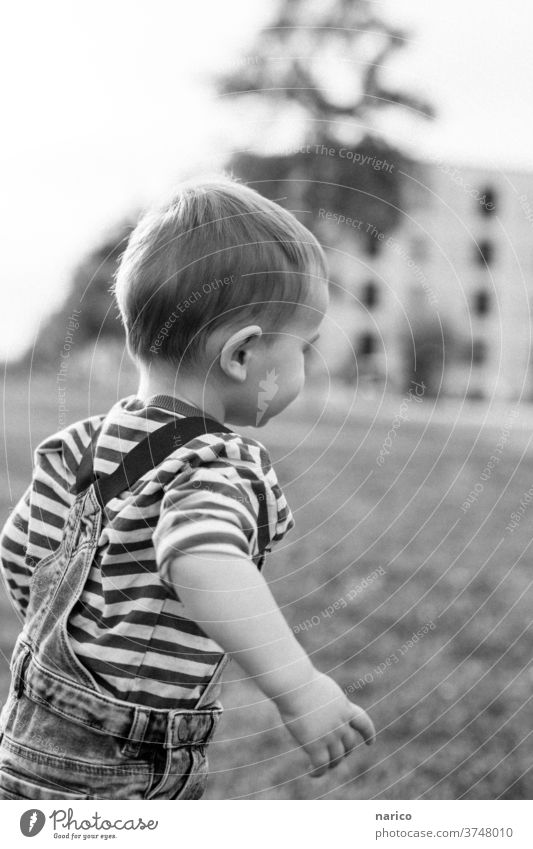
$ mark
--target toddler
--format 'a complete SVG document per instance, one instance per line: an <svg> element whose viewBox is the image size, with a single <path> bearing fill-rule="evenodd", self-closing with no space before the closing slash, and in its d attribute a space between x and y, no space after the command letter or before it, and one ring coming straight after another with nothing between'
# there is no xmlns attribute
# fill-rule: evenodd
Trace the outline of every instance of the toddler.
<svg viewBox="0 0 533 849"><path fill-rule="evenodd" d="M329 298L324 256L315 238L289 212L250 189L226 177L185 182L168 204L147 214L133 231L117 272L115 293L140 379L137 394L118 401L107 413L86 418L45 439L35 450L33 479L4 528L0 547L5 584L24 624L11 659L12 684L0 719L0 799L199 799L206 788L207 748L220 718L220 676L231 655L274 703L286 728L308 757L313 777L337 766L357 746L359 734L370 744L375 736L368 714L349 701L333 680L318 671L295 639L260 572L266 553L295 524L264 445L237 432L238 426L262 426L292 403L304 385L306 359L316 340Z"/></svg>

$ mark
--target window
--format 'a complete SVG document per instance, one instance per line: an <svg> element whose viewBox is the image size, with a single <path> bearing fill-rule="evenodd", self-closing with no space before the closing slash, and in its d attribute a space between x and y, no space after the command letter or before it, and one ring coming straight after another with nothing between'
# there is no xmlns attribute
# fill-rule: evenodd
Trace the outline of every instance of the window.
<svg viewBox="0 0 533 849"><path fill-rule="evenodd" d="M379 238L380 233L374 226L371 231L366 233L365 246L366 253L370 256L376 256L378 253L380 248L381 242Z"/></svg>
<svg viewBox="0 0 533 849"><path fill-rule="evenodd" d="M486 187L480 190L479 198L480 210L482 215L487 216L493 215L497 210L497 196L495 190L490 187Z"/></svg>
<svg viewBox="0 0 533 849"><path fill-rule="evenodd" d="M475 293L473 301L473 309L475 314L479 316L487 315L490 311L491 306L490 293L485 290L480 290Z"/></svg>
<svg viewBox="0 0 533 849"><path fill-rule="evenodd" d="M484 363L486 359L486 346L484 341L480 340L474 340L472 346L472 364L476 365L480 365Z"/></svg>
<svg viewBox="0 0 533 849"><path fill-rule="evenodd" d="M363 305L370 309L376 306L378 302L378 287L374 281L369 281L363 285L361 292L361 301Z"/></svg>
<svg viewBox="0 0 533 849"><path fill-rule="evenodd" d="M376 347L376 340L372 333L363 333L359 340L358 350L358 354L363 357L369 356L375 353Z"/></svg>
<svg viewBox="0 0 533 849"><path fill-rule="evenodd" d="M488 266L494 261L494 248L492 243L487 240L481 240L475 247L475 255L478 263L483 266Z"/></svg>

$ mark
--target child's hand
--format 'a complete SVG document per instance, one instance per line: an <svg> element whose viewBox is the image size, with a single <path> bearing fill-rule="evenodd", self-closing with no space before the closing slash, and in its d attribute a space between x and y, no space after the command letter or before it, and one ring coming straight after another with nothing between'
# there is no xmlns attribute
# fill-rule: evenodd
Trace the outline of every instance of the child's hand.
<svg viewBox="0 0 533 849"><path fill-rule="evenodd" d="M348 700L342 690L330 677L315 671L310 683L289 698L285 697L278 706L283 721L293 737L309 756L312 769L310 774L315 777L321 776L329 769L336 768L358 743L358 732L369 746L375 741L375 730L371 719L363 709Z"/></svg>

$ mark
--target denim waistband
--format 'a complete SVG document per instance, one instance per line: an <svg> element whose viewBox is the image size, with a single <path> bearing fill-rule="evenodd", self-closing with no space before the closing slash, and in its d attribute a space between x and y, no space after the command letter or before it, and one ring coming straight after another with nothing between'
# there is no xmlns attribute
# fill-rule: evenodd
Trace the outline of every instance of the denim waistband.
<svg viewBox="0 0 533 849"><path fill-rule="evenodd" d="M17 659L13 674L14 687L18 695L25 694L28 698L70 721L89 727L98 733L104 733L137 743L159 744L166 748L174 748L185 745L206 744L212 737L223 709L217 704L196 710L184 709L158 710L138 704L132 704L93 691L66 679L41 665L33 655L30 647L26 646Z"/></svg>

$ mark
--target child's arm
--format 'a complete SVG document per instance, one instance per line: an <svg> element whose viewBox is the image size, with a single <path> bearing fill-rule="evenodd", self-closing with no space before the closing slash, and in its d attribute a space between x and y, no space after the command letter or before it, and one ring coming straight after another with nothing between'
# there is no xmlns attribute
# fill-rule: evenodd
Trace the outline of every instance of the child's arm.
<svg viewBox="0 0 533 849"><path fill-rule="evenodd" d="M375 733L372 722L365 711L349 701L333 680L317 671L287 625L264 579L249 558L223 554L209 555L185 555L173 558L169 565L168 578L191 618L200 624L203 630L226 651L231 653L267 696L274 701L288 730L309 756L315 776L321 775L329 768L336 766L356 745L358 731L369 745L374 741Z"/></svg>

